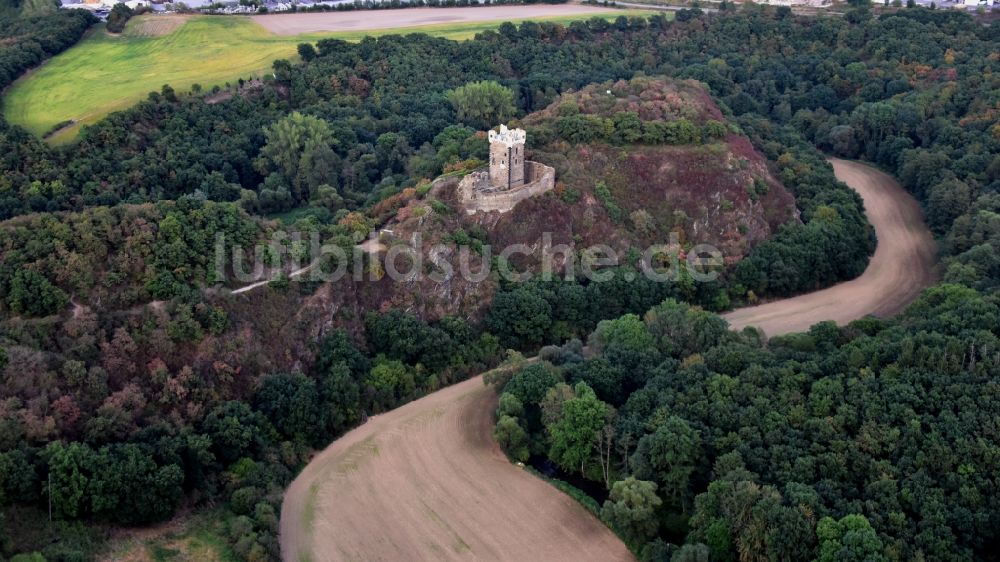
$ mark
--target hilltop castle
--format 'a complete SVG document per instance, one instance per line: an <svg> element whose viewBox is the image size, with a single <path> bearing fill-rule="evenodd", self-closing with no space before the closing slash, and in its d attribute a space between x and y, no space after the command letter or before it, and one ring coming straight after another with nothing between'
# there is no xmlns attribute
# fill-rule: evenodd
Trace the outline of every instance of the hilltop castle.
<svg viewBox="0 0 1000 562"><path fill-rule="evenodd" d="M492 211L507 212L522 200L551 190L555 183L555 169L540 163L525 160L525 150L526 132L520 128L509 129L504 125L499 125L499 131L490 130L488 136L490 143L490 159L488 169L477 170L465 176L459 184L459 191L465 211L470 214L480 211L488 212Z"/></svg>

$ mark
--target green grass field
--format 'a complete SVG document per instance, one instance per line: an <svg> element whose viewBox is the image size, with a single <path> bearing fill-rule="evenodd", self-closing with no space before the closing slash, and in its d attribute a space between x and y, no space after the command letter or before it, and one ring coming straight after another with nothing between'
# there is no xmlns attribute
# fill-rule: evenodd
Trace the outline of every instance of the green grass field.
<svg viewBox="0 0 1000 562"><path fill-rule="evenodd" d="M55 144L75 139L81 125L93 123L111 112L127 108L168 83L178 92L188 91L195 82L207 88L268 71L274 60L282 58L295 59L298 43L330 37L356 41L365 36L418 32L456 40L470 39L480 31L498 28L500 21L470 22L366 31L332 32L287 36L273 34L245 17L209 16L174 17L173 29L166 16L143 16L132 19L122 35L110 35L100 26L77 45L52 59L14 84L4 96L3 109L6 120L41 136L52 130L55 125L72 120L76 124L62 129L49 140ZM565 23L588 16L539 17L533 20ZM612 19L620 15L648 14L642 10L615 10L602 17Z"/></svg>

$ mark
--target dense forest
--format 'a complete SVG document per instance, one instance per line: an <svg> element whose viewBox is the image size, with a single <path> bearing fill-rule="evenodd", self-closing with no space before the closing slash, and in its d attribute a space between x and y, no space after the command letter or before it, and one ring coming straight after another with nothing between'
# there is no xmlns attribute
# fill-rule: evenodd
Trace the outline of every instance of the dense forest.
<svg viewBox="0 0 1000 562"><path fill-rule="evenodd" d="M23 73L50 57L63 51L76 43L90 27L97 22L97 18L83 10L60 10L52 14L24 17L18 15L19 6L0 7L0 89L4 89Z"/></svg>
<svg viewBox="0 0 1000 562"><path fill-rule="evenodd" d="M632 314L600 323L588 340L588 355L579 340L542 350L543 361L493 379L502 390L495 436L513 458L527 462L533 455L547 458L570 477L591 479L608 491L598 513L644 560L993 560L997 551L998 412L999 310L996 298L956 284L931 288L897 320L861 319L841 329L831 323L816 324L809 332L767 340L752 329L732 333L720 317L668 299L640 316Z"/></svg>
<svg viewBox="0 0 1000 562"><path fill-rule="evenodd" d="M996 403L991 400L996 363L1000 158L999 24L984 26L965 14L915 8L875 15L863 7L842 18L809 18L751 6L737 12L553 24L507 24L461 44L420 35L302 45L300 65L277 60L272 79L180 93L167 86L138 105L84 128L77 144L53 148L13 126L0 123L0 315L0 505L0 556L36 551L49 560L84 560L98 553L108 524L143 524L169 518L177 508L226 504L226 529L235 555L252 560L277 559L276 516L282 488L312 451L365 418L494 365L507 347L529 350L588 334L592 357L582 357L582 342L545 350L550 363L523 369L504 387L497 435L513 457L546 456L567 472L599 482L610 491L600 515L647 559L991 559L996 549ZM330 329L299 354L285 364L250 344L248 299L218 300L207 248L220 230L237 247L268 237L277 226L263 215L292 212L295 229L315 230L347 247L369 232L395 200L425 194L422 183L485 154L477 123L452 102L456 88L489 79L509 90L514 118L546 108L563 92L638 75L694 79L704 83L732 123L771 161L775 175L794 195L802 220L785 226L715 283L690 286L641 282L499 284L490 309L480 319L425 318L386 309L357 314L352 333ZM943 249L946 285L932 290L898 321L869 320L764 342L754 333L730 334L720 319L681 300L715 310L756 298L809 290L860 274L875 244L858 197L835 180L820 151L877 162L919 198ZM17 40L0 42L9 79L76 41L92 21L67 11L51 17L65 25L17 23ZM309 298L316 285L284 281L266 288L275 317L292 301ZM57 521L46 524L49 499ZM614 129L601 142L620 143Z"/></svg>
<svg viewBox="0 0 1000 562"><path fill-rule="evenodd" d="M476 80L492 78L513 91L516 112L544 109L563 91L596 82L628 78L637 72L692 76L714 88L716 84L685 66L681 74L676 57L686 56L683 43L672 39L670 50L656 44L656 37L683 27L661 18L620 20L614 25L597 20L567 28L551 24L507 25L474 41L460 43L420 36L367 39L357 45L328 39L300 48L305 65L275 62L275 78L267 84L248 82L232 91L185 95L167 86L130 111L114 114L84 131L78 144L54 150L18 131L10 131L0 189L0 216L170 199L190 195L216 201L236 202L252 215L304 210L327 223L341 221L348 212L368 207L435 177L452 163L476 156L480 148L452 127L462 118L447 93ZM804 224L787 226L771 244L763 244L734 277L732 293L716 300L723 308L733 299L791 294L859 275L874 245L857 196L837 183L818 152L800 137L792 123L777 126L746 110L733 117L779 167L780 178L797 197ZM718 91L727 110L739 96ZM487 125L471 117L463 121L477 128ZM314 138L313 146L295 158L287 157L302 150ZM291 119L288 112L303 112L303 118ZM811 221L818 210L822 220Z"/></svg>

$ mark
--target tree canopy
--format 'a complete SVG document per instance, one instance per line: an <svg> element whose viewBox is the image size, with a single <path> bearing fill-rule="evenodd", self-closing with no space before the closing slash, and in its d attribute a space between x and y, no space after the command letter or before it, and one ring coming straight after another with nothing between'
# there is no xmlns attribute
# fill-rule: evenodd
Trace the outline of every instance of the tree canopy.
<svg viewBox="0 0 1000 562"><path fill-rule="evenodd" d="M484 80L469 83L449 91L446 96L453 106L460 120L479 129L489 129L500 123L505 123L514 115L516 110L513 103L514 96L512 91L495 81Z"/></svg>

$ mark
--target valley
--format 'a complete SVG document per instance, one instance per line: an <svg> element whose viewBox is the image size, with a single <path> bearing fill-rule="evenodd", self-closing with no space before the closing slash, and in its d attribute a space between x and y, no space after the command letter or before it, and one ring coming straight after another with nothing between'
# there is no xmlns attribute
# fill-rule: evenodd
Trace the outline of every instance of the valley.
<svg viewBox="0 0 1000 562"><path fill-rule="evenodd" d="M479 376L434 393L388 413L376 416L337 440L311 460L284 495L280 538L285 562L405 558L521 560L542 557L547 560L632 560L622 543L575 500L509 461L491 436L497 395ZM770 337L806 330L817 321L832 320L843 324L870 314L887 315L900 311L936 278L933 244L915 200L880 170L855 162L832 160L837 177L861 194L880 241L874 257L862 277L821 291L723 314L735 331L747 326L759 327Z"/></svg>

